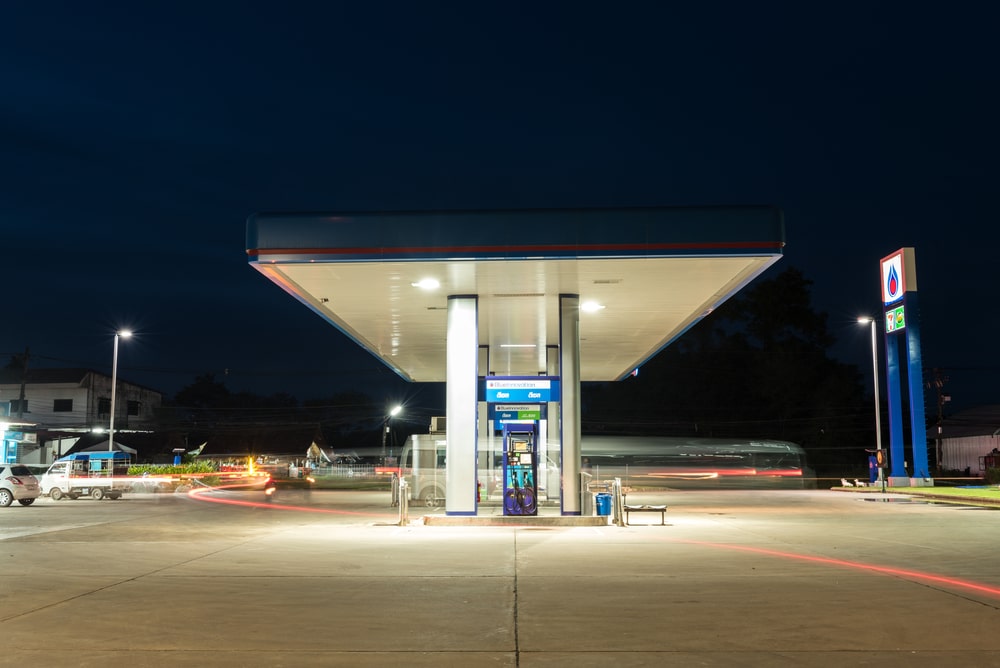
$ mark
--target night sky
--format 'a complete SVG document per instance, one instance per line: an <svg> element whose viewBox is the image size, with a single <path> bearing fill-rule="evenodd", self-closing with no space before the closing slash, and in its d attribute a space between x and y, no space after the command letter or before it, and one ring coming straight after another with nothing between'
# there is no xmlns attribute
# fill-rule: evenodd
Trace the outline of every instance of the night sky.
<svg viewBox="0 0 1000 668"><path fill-rule="evenodd" d="M757 204L779 205L786 213L787 254L766 276L793 265L813 281L813 298L839 342L833 355L870 373L870 338L855 318L880 309L878 260L904 245L916 247L925 369L942 368L955 409L999 401L996 306L998 142L997 16L987 3L511 2L22 2L4 2L0 44L0 206L6 307L0 334L2 359L30 347L32 366L86 366L110 372L113 331L128 326L138 334L120 346L119 376L173 394L203 373L213 373L232 390L317 398L355 387L399 392L393 373L249 267L245 253L245 221L253 212Z"/></svg>

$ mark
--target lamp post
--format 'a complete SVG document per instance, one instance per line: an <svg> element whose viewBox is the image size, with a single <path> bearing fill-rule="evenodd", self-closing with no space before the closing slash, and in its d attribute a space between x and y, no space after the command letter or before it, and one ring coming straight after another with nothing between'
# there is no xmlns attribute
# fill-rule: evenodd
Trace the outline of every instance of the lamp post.
<svg viewBox="0 0 1000 668"><path fill-rule="evenodd" d="M875 412L876 443L877 459L881 460L882 443L881 436L879 383L876 326L877 319L872 317L865 316L857 318L860 324L870 324L873 372ZM879 465L877 472L879 486L884 490L884 479L883 468Z"/></svg>
<svg viewBox="0 0 1000 668"><path fill-rule="evenodd" d="M389 430L389 423L390 419L400 413L403 406L397 405L390 410L389 414L385 416L382 425L381 456L381 464L385 466L386 456L386 435Z"/></svg>
<svg viewBox="0 0 1000 668"><path fill-rule="evenodd" d="M117 374L118 356L119 338L126 338L130 337L132 333L127 330L121 330L115 332L114 338L112 376L110 407L109 438L109 451L113 451L114 447L114 441L115 401L116 396Z"/></svg>

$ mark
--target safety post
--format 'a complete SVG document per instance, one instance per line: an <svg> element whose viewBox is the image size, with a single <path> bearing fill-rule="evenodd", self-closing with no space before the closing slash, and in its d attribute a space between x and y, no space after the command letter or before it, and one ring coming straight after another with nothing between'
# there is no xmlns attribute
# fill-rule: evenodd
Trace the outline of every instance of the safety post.
<svg viewBox="0 0 1000 668"><path fill-rule="evenodd" d="M623 518L623 501L621 479L616 477L612 483L612 509L613 523L619 526L625 526Z"/></svg>
<svg viewBox="0 0 1000 668"><path fill-rule="evenodd" d="M408 523L408 485L404 478L399 478L398 495L399 515L398 526L406 526Z"/></svg>
<svg viewBox="0 0 1000 668"><path fill-rule="evenodd" d="M591 484L593 477L590 473L584 472L580 472L581 484L580 483L581 497L581 514L585 516L590 516L594 514L594 497L591 488Z"/></svg>

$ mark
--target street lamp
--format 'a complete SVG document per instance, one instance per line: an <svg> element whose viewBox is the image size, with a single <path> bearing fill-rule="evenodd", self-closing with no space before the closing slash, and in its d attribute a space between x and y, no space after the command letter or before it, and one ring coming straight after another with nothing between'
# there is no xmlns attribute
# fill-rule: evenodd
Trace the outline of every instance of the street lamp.
<svg viewBox="0 0 1000 668"><path fill-rule="evenodd" d="M385 466L386 456L386 435L389 430L389 423L390 419L398 414L402 411L402 406L398 405L390 410L389 414L385 416L382 425L381 457L381 464Z"/></svg>
<svg viewBox="0 0 1000 668"><path fill-rule="evenodd" d="M881 436L880 411L879 382L876 325L877 319L869 316L858 317L858 323L863 324L870 324L873 372L875 409L876 441L877 460L882 461L881 453L882 449ZM878 465L877 472L879 486L884 490L884 476L882 467Z"/></svg>
<svg viewBox="0 0 1000 668"><path fill-rule="evenodd" d="M118 356L119 338L127 338L131 336L133 332L126 330L115 331L114 339L112 375L110 406L109 441L109 451L113 451L114 447L114 440L115 400L116 396L117 374Z"/></svg>

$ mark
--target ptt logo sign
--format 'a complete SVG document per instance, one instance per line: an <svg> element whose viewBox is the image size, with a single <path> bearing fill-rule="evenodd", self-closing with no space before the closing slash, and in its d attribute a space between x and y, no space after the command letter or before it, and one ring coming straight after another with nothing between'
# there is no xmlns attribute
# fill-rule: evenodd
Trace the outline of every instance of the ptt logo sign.
<svg viewBox="0 0 1000 668"><path fill-rule="evenodd" d="M913 259L912 248L903 248L881 260L881 290L884 304L890 304L901 300L907 291L916 291L915 273L913 271ZM910 280L912 284L908 284L907 277L908 270L910 274Z"/></svg>

